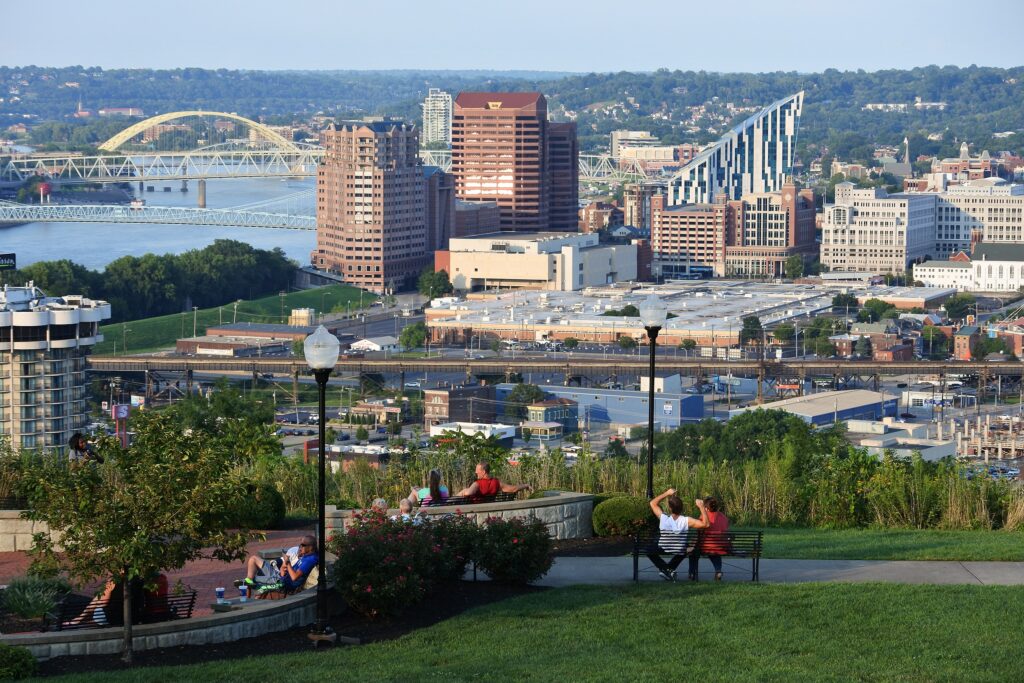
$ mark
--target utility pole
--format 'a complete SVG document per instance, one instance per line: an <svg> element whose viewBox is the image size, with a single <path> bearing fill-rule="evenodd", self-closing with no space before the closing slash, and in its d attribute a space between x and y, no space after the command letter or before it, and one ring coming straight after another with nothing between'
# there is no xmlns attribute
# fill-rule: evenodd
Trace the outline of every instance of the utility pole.
<svg viewBox="0 0 1024 683"><path fill-rule="evenodd" d="M198 307L194 305L192 308L194 316L193 317L193 338L197 337L197 315Z"/></svg>

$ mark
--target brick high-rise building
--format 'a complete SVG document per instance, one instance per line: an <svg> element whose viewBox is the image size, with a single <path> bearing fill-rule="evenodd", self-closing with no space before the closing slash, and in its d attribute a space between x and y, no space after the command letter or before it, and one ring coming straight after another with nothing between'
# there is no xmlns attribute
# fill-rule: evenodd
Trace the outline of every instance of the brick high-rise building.
<svg viewBox="0 0 1024 683"><path fill-rule="evenodd" d="M452 122L452 172L456 178L456 195L462 201L496 201L501 212L501 229L511 231L577 230L578 178L576 128L574 123L548 123L546 99L539 93L495 93L463 92L456 97Z"/></svg>
<svg viewBox="0 0 1024 683"><path fill-rule="evenodd" d="M326 153L317 173L317 245L310 259L314 266L340 274L351 284L379 293L411 286L433 256L428 250L428 208L425 194L427 183L418 155L419 142L416 127L399 120L368 120L329 127L320 135Z"/></svg>

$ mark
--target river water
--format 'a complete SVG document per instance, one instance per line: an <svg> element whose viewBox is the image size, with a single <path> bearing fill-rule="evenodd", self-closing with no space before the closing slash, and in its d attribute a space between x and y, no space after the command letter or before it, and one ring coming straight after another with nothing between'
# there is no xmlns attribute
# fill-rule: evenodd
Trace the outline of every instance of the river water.
<svg viewBox="0 0 1024 683"><path fill-rule="evenodd" d="M217 239L234 239L262 249L281 248L289 258L306 265L316 241L314 231L154 224L33 223L17 226L0 227L0 252L15 252L19 267L46 260L69 259L92 269L101 269L115 259L127 255L178 253L207 246ZM207 181L207 208L228 208L281 197L314 187L314 179L247 178L212 180ZM198 190L196 181L190 181L187 193L180 192L181 181L166 182L148 181L155 192L139 192L137 183L132 184L135 194L153 206L196 206ZM270 207L256 210L285 213L285 207ZM314 200L311 196L308 201L311 208Z"/></svg>

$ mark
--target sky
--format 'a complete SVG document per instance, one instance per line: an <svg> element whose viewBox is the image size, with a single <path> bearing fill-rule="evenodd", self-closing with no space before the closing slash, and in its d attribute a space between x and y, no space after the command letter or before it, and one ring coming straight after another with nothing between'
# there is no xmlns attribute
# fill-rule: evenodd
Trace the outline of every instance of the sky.
<svg viewBox="0 0 1024 683"><path fill-rule="evenodd" d="M905 2L870 0L681 0L658 2L647 0L393 0L386 2L339 0L141 0L53 0L41 5L29 2L4 3L0 36L0 66L100 66L105 68L352 69L474 69L591 72L668 69L732 72L771 71L872 70L937 65L1024 66L1024 0L984 0L984 11L973 12L974 3L948 0Z"/></svg>

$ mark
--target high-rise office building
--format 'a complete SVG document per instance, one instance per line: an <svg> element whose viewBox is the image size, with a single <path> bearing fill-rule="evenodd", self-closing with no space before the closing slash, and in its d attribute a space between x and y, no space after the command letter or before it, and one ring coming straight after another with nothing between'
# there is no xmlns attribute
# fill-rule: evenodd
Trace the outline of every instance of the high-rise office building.
<svg viewBox="0 0 1024 683"><path fill-rule="evenodd" d="M449 146L451 142L452 100L450 93L431 87L422 105L423 117L423 123L421 143L426 146L442 143Z"/></svg>
<svg viewBox="0 0 1024 683"><path fill-rule="evenodd" d="M86 358L92 346L104 339L98 331L99 323L111 317L110 303L78 296L48 297L30 282L24 287L4 286L0 293L0 436L8 438L14 447L28 449L64 448L74 432L83 430L89 420L87 402Z"/></svg>
<svg viewBox="0 0 1024 683"><path fill-rule="evenodd" d="M501 229L510 231L576 230L578 199L578 178L576 128L574 123L548 123L546 99L539 93L496 93L462 92L455 101L452 125L452 172L456 178L456 195L462 201L496 201L501 212Z"/></svg>
<svg viewBox="0 0 1024 683"><path fill-rule="evenodd" d="M454 195L454 177L437 167L424 165L423 170L426 183L425 198L426 196L427 250L431 255L434 251L448 249L448 241L454 234L456 223L456 205Z"/></svg>
<svg viewBox="0 0 1024 683"><path fill-rule="evenodd" d="M320 135L326 153L317 173L317 247L310 257L313 266L341 274L347 283L379 293L403 289L413 285L424 267L430 264L432 254L428 250L427 182L418 156L419 142L416 127L394 120L369 119L330 127Z"/></svg>
<svg viewBox="0 0 1024 683"><path fill-rule="evenodd" d="M624 225L634 227L649 233L651 229L651 200L655 195L665 192L665 184L657 182L644 182L646 183L626 184L624 188L623 201Z"/></svg>
<svg viewBox="0 0 1024 683"><path fill-rule="evenodd" d="M723 196L728 200L736 200L747 194L759 194L779 191L790 176L795 158L795 148L804 95L803 91L777 101L734 128L717 143L699 153L668 182L668 205L712 203Z"/></svg>

